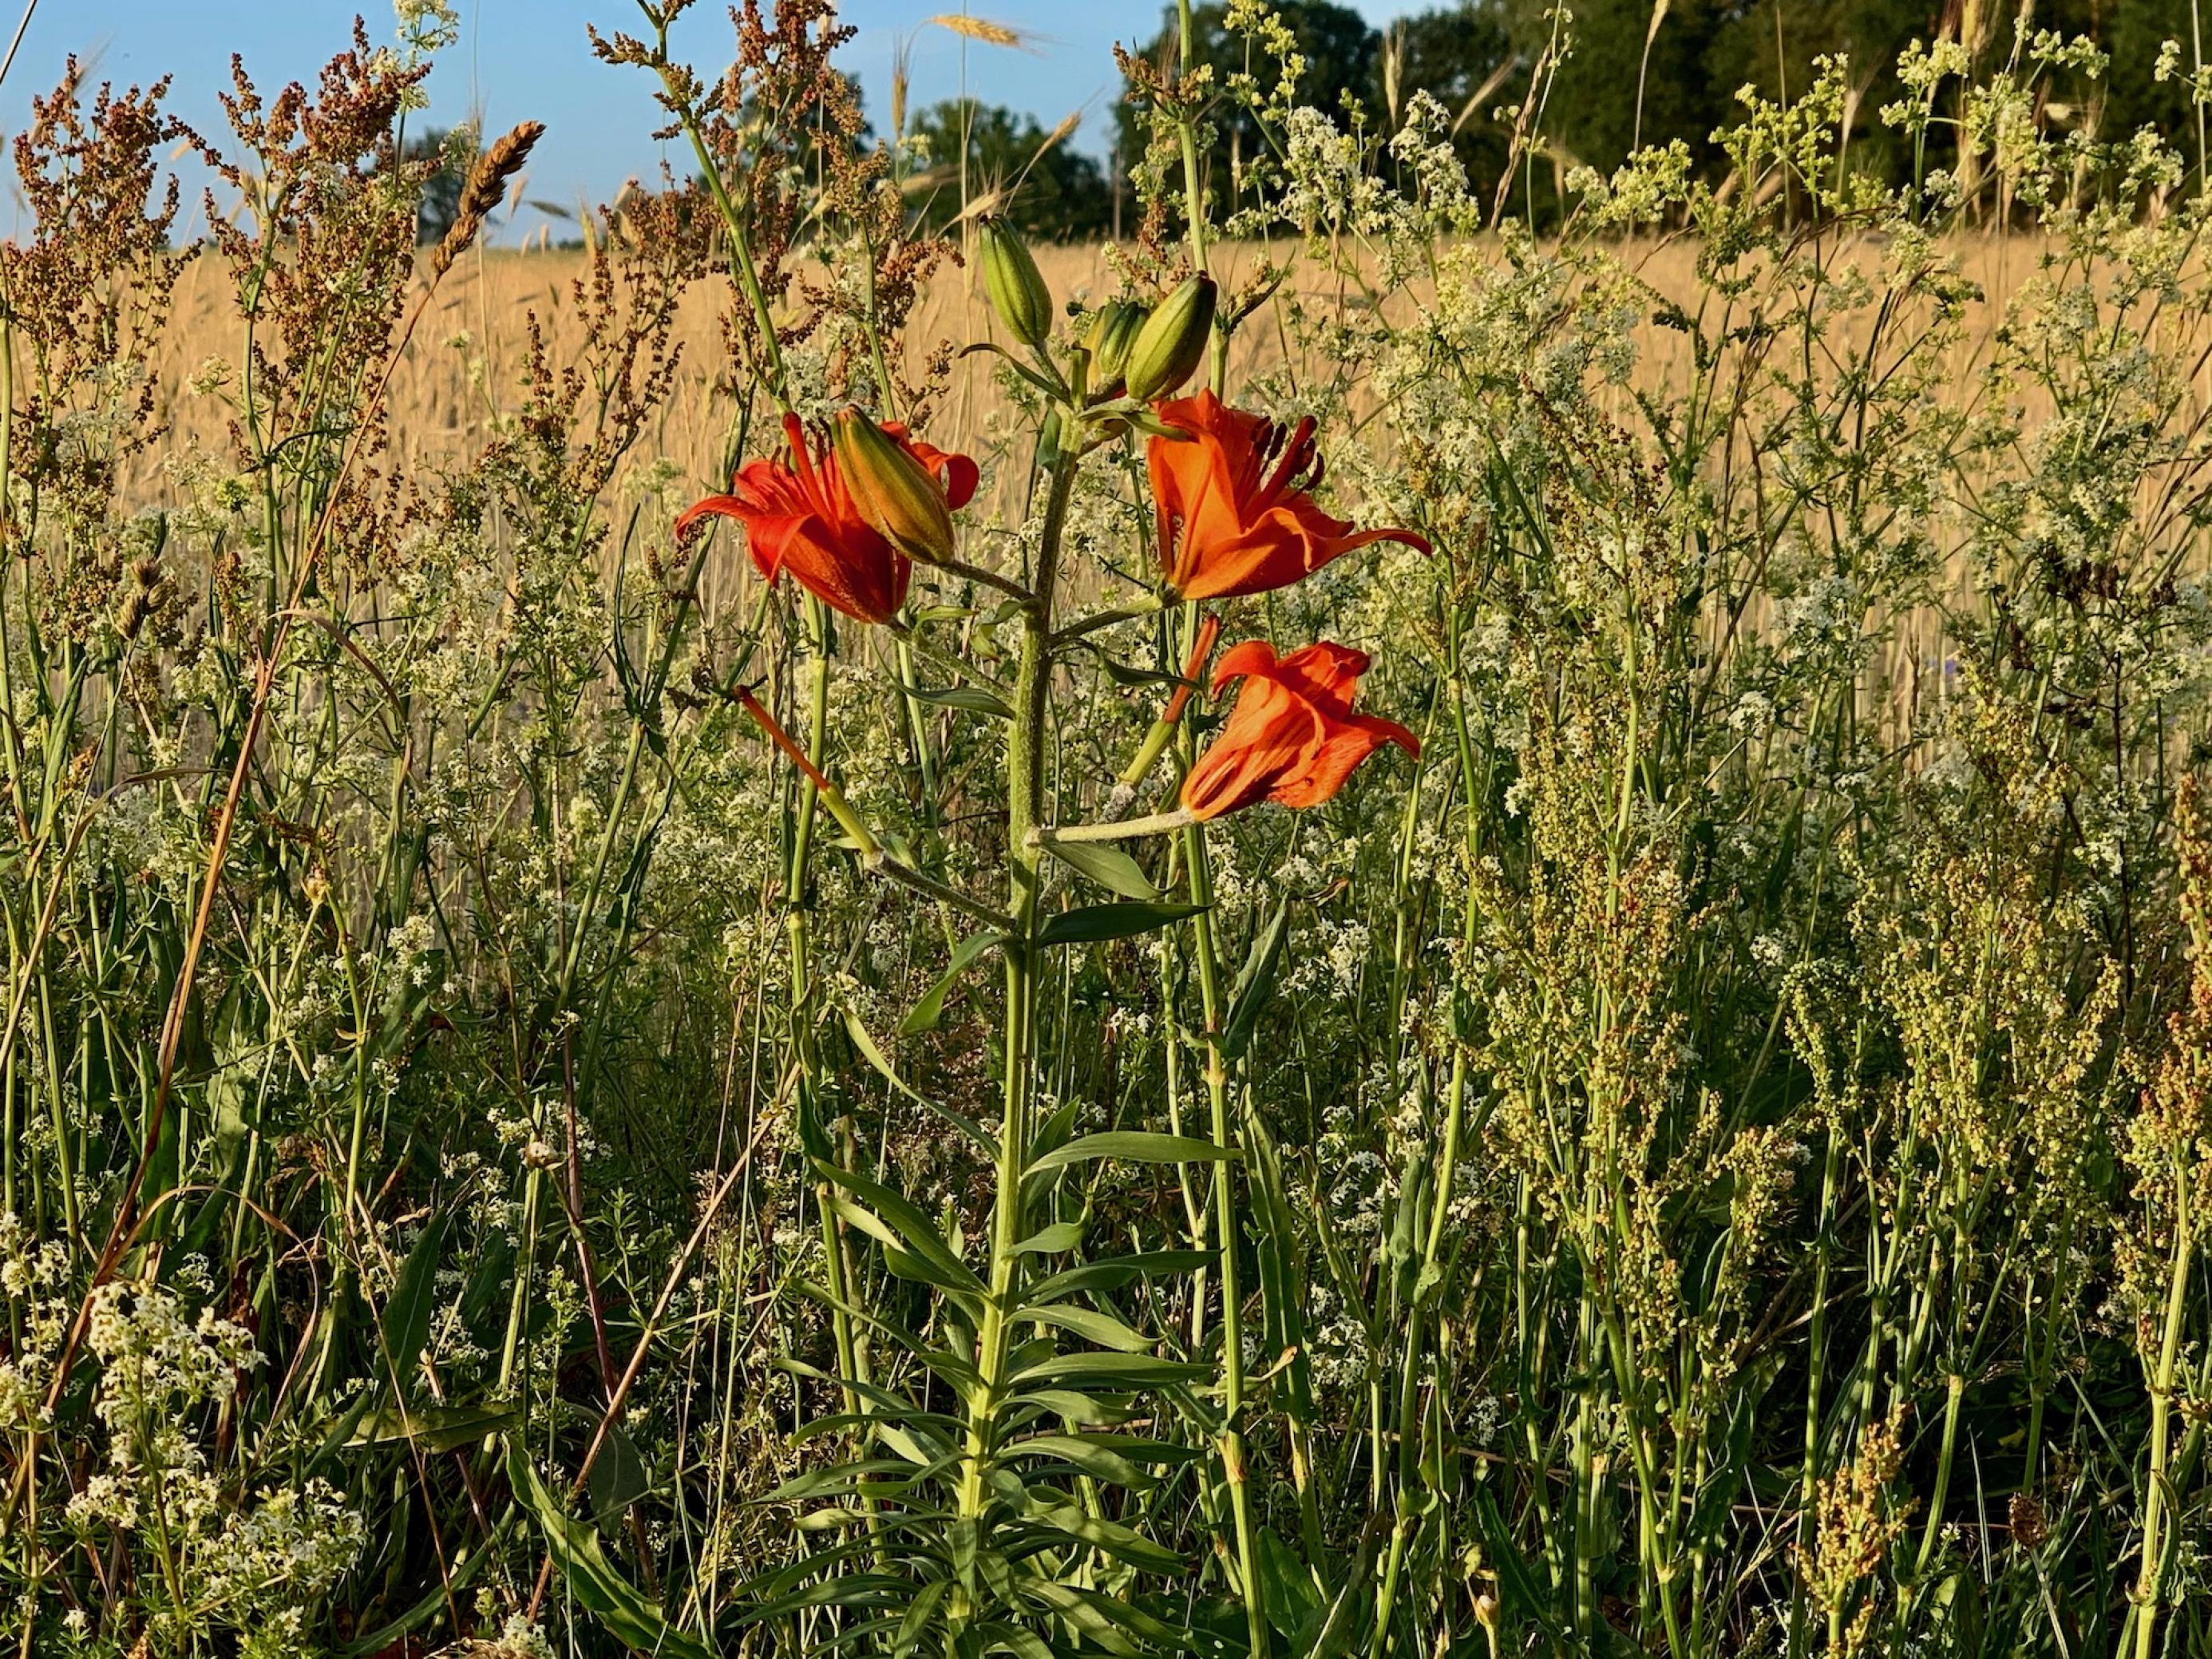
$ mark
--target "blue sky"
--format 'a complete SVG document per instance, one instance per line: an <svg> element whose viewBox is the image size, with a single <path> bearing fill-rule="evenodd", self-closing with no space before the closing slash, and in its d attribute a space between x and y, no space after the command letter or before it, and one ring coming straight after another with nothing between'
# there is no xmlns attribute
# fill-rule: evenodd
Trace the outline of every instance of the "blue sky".
<svg viewBox="0 0 2212 1659"><path fill-rule="evenodd" d="M591 57L584 27L635 28L633 0L457 0L464 32L429 79L430 123L445 126L478 112L491 132L527 118L548 124L527 179L527 197L565 204L610 199L629 177L651 177L662 153L647 135L659 122L642 71L604 66ZM0 131L20 131L33 94L52 88L73 51L89 66L91 80L144 84L167 73L175 77L168 107L211 137L224 131L216 92L228 86L230 54L240 52L264 92L313 73L346 39L356 11L380 45L394 34L389 0L40 0L15 62L0 88ZM1077 109L1085 118L1075 143L1103 155L1118 83L1110 47L1151 38L1162 15L1161 0L969 0L974 15L1015 26L1035 38L1032 52L966 46L967 86L979 98L1033 112L1048 129ZM860 32L846 51L874 120L886 119L893 45L909 34L914 107L956 95L962 87L962 41L946 30L921 26L933 14L961 9L961 0L848 0L841 14ZM726 62L730 37L723 0L703 0L680 22L674 45L705 72ZM1376 23L1425 8L1399 0L1353 0ZM187 217L198 223L199 171L179 164L188 186ZM21 13L15 0L0 0L0 46ZM545 220L525 208L506 235L528 234Z"/></svg>

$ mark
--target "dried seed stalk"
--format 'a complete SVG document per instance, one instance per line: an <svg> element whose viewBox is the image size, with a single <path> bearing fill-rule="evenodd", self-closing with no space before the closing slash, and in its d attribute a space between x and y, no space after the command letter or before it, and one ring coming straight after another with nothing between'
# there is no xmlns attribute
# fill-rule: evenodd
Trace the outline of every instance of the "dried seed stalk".
<svg viewBox="0 0 2212 1659"><path fill-rule="evenodd" d="M522 169L532 148L545 131L542 122L526 121L516 125L480 155L465 189L456 218L432 255L431 267L433 276L441 276L477 238L488 215L504 196L507 184Z"/></svg>

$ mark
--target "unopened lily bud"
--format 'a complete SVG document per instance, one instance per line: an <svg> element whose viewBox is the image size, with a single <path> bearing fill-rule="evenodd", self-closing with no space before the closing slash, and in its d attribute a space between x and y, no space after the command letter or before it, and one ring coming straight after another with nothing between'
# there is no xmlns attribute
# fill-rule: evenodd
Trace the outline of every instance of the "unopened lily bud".
<svg viewBox="0 0 2212 1659"><path fill-rule="evenodd" d="M1148 315L1146 309L1133 301L1113 300L1093 313L1084 343L1091 356L1092 385L1103 392L1123 379L1133 345Z"/></svg>
<svg viewBox="0 0 2212 1659"><path fill-rule="evenodd" d="M945 489L906 446L861 411L849 406L837 416L833 427L833 447L840 473L860 516L902 554L927 563L945 563L953 557L954 538Z"/></svg>
<svg viewBox="0 0 2212 1659"><path fill-rule="evenodd" d="M1042 347L1049 336L1052 322L1053 299L1036 263L1020 238L1001 220L992 216L981 222L986 289L992 306L1006 326L1020 340L1033 347Z"/></svg>
<svg viewBox="0 0 2212 1659"><path fill-rule="evenodd" d="M1139 330L1129 350L1125 373L1127 395L1140 402L1149 402L1177 390L1198 366L1205 354L1216 307L1217 287L1210 277L1201 273L1187 280L1155 310Z"/></svg>

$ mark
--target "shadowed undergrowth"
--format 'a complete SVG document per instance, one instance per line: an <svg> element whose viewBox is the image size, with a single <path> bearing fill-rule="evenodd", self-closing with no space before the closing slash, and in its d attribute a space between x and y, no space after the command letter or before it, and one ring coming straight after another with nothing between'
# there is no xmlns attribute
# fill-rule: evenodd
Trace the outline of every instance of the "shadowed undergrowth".
<svg viewBox="0 0 2212 1659"><path fill-rule="evenodd" d="M2191 1654L2207 1651L2212 845L2198 794L2212 684L2203 175L2156 133L2097 135L2042 94L2095 54L2046 37L1909 54L1888 128L1916 161L1896 187L1852 170L1842 65L1786 107L1749 102L1717 188L1663 150L1599 180L1556 238L1515 228L1420 97L1389 133L1172 67L1143 85L1145 235L1035 265L993 225L944 243L909 222L910 147L864 145L824 6L743 9L726 78L669 63L659 14L600 53L660 90L688 178L624 199L566 265L469 247L532 136L487 150L447 244L420 256L405 128L445 24L419 6L396 50L356 40L311 90L238 88L223 134L184 135L151 93L58 89L16 149L31 231L0 252L0 900L8 933L0 1060L0 1621L20 1654ZM182 250L160 157L188 137L221 180L207 243ZM1224 204L1200 164L1227 99L1273 141ZM759 511L769 482L815 490L804 533ZM1513 164L1543 154L1534 92Z"/></svg>

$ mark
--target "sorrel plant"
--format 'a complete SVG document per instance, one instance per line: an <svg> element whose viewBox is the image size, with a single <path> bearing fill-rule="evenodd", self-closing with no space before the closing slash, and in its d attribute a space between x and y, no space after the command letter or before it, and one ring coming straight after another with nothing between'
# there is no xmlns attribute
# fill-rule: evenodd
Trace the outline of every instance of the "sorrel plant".
<svg viewBox="0 0 2212 1659"><path fill-rule="evenodd" d="M1133 167L1137 236L1098 255L1025 246L976 191L951 240L922 232L932 160L899 131L870 141L824 0L740 7L732 66L710 82L672 55L686 0L655 0L599 55L655 91L684 171L591 218L568 263L483 246L539 130L468 145L459 222L418 252L420 85L453 19L410 0L395 48L356 35L311 89L234 84L222 137L185 132L153 89L91 93L74 65L14 150L27 229L0 252L0 897L9 939L0 1041L0 1628L20 1655L1018 1654L2195 1654L2209 1650L2212 841L2199 791L2212 708L2205 156L2158 133L2100 133L2094 44L1960 23L1904 58L1896 105L1867 111L1843 62L1717 137L1720 175L1666 148L1601 179L1554 152L1546 96L1577 65L1569 18L1508 93L1504 174L1470 179L1434 99L1326 112L1301 104L1296 37L1265 5L1231 6L1251 73L1217 85L1185 0L1168 62L1123 62L1152 142ZM218 180L194 247L161 158L184 142ZM517 266L563 276L508 325L486 297ZM1205 164L1233 110L1267 145L1225 180ZM187 341L172 301L215 283L224 337ZM1911 159L1894 181L1853 162L1875 121ZM2203 107L2212 81L2179 44L2155 65Z"/></svg>

